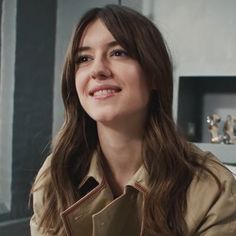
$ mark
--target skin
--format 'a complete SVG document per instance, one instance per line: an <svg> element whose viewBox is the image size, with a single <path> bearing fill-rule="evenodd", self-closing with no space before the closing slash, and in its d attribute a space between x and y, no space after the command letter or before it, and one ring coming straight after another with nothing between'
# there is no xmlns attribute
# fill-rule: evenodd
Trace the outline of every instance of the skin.
<svg viewBox="0 0 236 236"><path fill-rule="evenodd" d="M81 104L90 117L96 121L99 140L105 159L105 172L114 196L118 196L123 193L125 185L140 166L142 162L141 154L142 146L142 139L144 130L144 126L150 94L150 90L148 87L144 73L139 63L128 55L126 51L117 42L102 22L98 19L88 25L82 37L77 57L77 67L75 77L76 89Z"/></svg>

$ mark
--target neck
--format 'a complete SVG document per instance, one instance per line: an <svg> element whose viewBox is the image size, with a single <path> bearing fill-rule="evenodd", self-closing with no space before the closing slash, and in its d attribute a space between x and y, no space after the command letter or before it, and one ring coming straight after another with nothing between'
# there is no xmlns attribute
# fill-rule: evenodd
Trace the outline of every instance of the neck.
<svg viewBox="0 0 236 236"><path fill-rule="evenodd" d="M100 144L102 152L104 156L104 171L106 174L107 179L110 185L111 189L113 188L113 193L122 193L124 187L129 180L138 169L142 162L142 148L143 132L143 128L139 128L135 125L128 125L125 121L122 124L115 127L99 123L97 124L98 134Z"/></svg>

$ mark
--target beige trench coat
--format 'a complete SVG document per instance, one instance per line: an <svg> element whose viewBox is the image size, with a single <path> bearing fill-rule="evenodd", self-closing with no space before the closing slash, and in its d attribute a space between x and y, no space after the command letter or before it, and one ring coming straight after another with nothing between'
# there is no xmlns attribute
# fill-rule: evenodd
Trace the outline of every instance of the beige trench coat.
<svg viewBox="0 0 236 236"><path fill-rule="evenodd" d="M109 187L103 175L102 169L98 162L96 153L92 159L88 174L86 178L80 186L82 188L87 185L91 188L80 200L61 213L62 221L68 236L134 236L142 235L142 224L138 218L142 209L145 195L148 188L147 181L148 175L143 165L136 173L127 185L123 195L114 200ZM223 187L223 193L219 195L219 191L216 183L212 177L208 177L194 178L188 190L187 197L187 210L185 218L188 228L188 236L236 236L236 181L229 171L219 165L211 164L210 169L218 176ZM51 236L51 234L42 234L38 227L39 217L43 208L42 197L42 190L38 189L33 196L33 202L34 214L31 219L30 226L32 236ZM47 158L38 175L50 164L50 158ZM209 155L209 153L204 153L199 150L204 155ZM96 179L97 186L94 185Z"/></svg>

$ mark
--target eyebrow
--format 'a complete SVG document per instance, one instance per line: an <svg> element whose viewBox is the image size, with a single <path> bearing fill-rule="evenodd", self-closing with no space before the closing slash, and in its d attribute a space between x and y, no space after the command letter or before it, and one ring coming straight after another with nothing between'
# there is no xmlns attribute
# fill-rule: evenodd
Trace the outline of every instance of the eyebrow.
<svg viewBox="0 0 236 236"><path fill-rule="evenodd" d="M119 45L121 45L116 41L112 41L106 44L107 49L108 48L111 48L116 46ZM91 49L91 47L87 46L82 46L84 47L79 47L77 51L79 53L84 52L82 51L87 51Z"/></svg>

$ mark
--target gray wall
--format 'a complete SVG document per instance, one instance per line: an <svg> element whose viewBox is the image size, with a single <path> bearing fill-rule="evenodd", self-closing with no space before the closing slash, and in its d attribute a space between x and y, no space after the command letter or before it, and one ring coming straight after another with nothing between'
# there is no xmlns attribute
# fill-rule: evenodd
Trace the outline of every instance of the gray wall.
<svg viewBox="0 0 236 236"><path fill-rule="evenodd" d="M52 128L53 83L54 75L54 69L56 13L56 0L43 0L39 2L30 0L4 0L2 9L1 54L0 112L0 208L0 235L27 235L16 229L21 229L29 233L28 218L32 213L28 206L30 188L34 178L45 157L43 152L48 143L51 138Z"/></svg>
<svg viewBox="0 0 236 236"><path fill-rule="evenodd" d="M0 89L0 200L1 208L0 213L7 210L9 211L11 207L11 192L12 170L12 135L13 129L12 125L13 121L13 114L14 92L14 79L15 57L16 35L15 28L16 30L16 0L9 1L3 1L2 9L1 48L1 71L0 78L1 76Z"/></svg>

